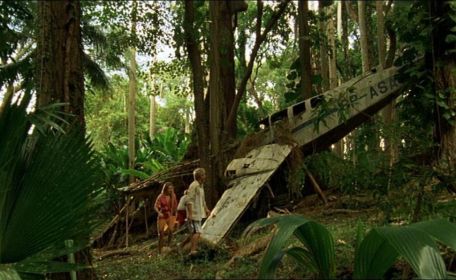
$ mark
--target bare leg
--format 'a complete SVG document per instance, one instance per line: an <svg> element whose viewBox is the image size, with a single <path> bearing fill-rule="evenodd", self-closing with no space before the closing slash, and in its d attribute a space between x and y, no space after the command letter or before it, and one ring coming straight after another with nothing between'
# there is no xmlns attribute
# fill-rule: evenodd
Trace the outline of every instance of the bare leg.
<svg viewBox="0 0 456 280"><path fill-rule="evenodd" d="M158 249L158 253L160 254L162 253L163 243L164 236L164 232L160 232L159 234Z"/></svg>
<svg viewBox="0 0 456 280"><path fill-rule="evenodd" d="M170 231L168 233L168 241L167 244L169 248L171 246L171 242L173 237L173 233L174 232Z"/></svg>
<svg viewBox="0 0 456 280"><path fill-rule="evenodd" d="M200 236L200 233L196 233L192 235L191 240L191 249L190 253L196 252L197 250L198 241Z"/></svg>
<svg viewBox="0 0 456 280"><path fill-rule="evenodd" d="M182 245L180 245L183 249L185 245L189 243L192 237L192 234L190 234L190 236L189 234L181 244Z"/></svg>
<svg viewBox="0 0 456 280"><path fill-rule="evenodd" d="M158 245L158 253L161 254L162 252L164 238L165 232L165 221L162 219L158 219L157 222L158 238L159 236Z"/></svg>
<svg viewBox="0 0 456 280"><path fill-rule="evenodd" d="M171 242L173 237L173 234L175 226L175 222L176 218L175 216L171 216L168 221L168 239L167 246L169 247L171 246Z"/></svg>

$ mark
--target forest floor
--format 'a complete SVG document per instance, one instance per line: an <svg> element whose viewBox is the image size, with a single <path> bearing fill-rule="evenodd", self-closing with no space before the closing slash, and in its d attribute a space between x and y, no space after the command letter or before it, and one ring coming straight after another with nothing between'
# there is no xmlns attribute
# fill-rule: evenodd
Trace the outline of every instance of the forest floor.
<svg viewBox="0 0 456 280"><path fill-rule="evenodd" d="M248 224L237 224L229 236L221 247L214 249L201 245L201 256L190 260L186 254L176 249L166 254L157 255L157 237L135 243L127 248L114 250L94 249L94 266L99 279L238 279L255 279L258 274L261 258L270 238L270 231L263 231L247 237L240 235ZM367 229L377 226L385 225L386 221L395 224L405 223L410 215L405 198L398 194L396 203L402 206L393 208L390 218L386 219L383 203L372 194L367 194L354 196L340 195L336 193L327 193L330 202L325 206L316 195L307 196L294 206L293 213L301 214L326 226L332 234L335 241L337 272L337 279L350 279L354 258L354 250L357 228L360 223ZM437 198L433 208L437 210L437 216L453 216L456 211L456 195L452 195L447 192ZM297 268L291 260L285 258L277 274L280 278L295 279L312 276L301 268ZM182 241L185 237L186 231L175 236L174 244ZM397 274L401 269L392 269ZM405 265L400 263L395 267ZM400 278L401 274L394 275Z"/></svg>

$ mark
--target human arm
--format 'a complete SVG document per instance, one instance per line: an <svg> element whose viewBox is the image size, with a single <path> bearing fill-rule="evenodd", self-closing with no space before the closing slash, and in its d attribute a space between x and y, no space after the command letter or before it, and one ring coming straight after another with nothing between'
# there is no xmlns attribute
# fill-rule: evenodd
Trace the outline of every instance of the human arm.
<svg viewBox="0 0 456 280"><path fill-rule="evenodd" d="M205 194L203 197L203 204L206 215L206 217L210 217L211 213L211 211L207 206L206 200L205 198ZM215 215L211 215L214 217L215 217ZM204 190L203 193L204 195Z"/></svg>
<svg viewBox="0 0 456 280"><path fill-rule="evenodd" d="M161 195L161 193L157 198L154 204L154 209L158 214L159 217L163 217L163 213L161 213L161 211L159 209L159 202Z"/></svg>
<svg viewBox="0 0 456 280"><path fill-rule="evenodd" d="M173 216L176 216L177 214L177 208L178 204L176 195L173 190L171 197L172 202L171 203L171 211Z"/></svg>
<svg viewBox="0 0 456 280"><path fill-rule="evenodd" d="M188 203L186 204L187 212L187 218L188 220L192 220L192 203Z"/></svg>
<svg viewBox="0 0 456 280"><path fill-rule="evenodd" d="M211 210L208 209L206 205L204 205L205 211L206 212L206 216L209 217L211 213Z"/></svg>
<svg viewBox="0 0 456 280"><path fill-rule="evenodd" d="M187 196L185 205L186 205L187 213L187 217L190 221L191 220L193 219L193 211L194 203L196 196L196 189L194 184L191 184L187 192Z"/></svg>

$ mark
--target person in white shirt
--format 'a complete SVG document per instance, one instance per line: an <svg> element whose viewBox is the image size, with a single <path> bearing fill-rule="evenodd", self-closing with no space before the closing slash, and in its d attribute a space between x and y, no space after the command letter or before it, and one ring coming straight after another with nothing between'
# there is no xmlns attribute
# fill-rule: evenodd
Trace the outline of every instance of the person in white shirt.
<svg viewBox="0 0 456 280"><path fill-rule="evenodd" d="M201 230L201 225L202 219L209 217L210 211L206 205L204 189L203 184L206 179L206 172L204 168L198 168L193 171L194 181L190 185L187 192L187 217L188 227L190 231L191 237L191 246L190 255L193 255L197 253L197 247L200 236Z"/></svg>

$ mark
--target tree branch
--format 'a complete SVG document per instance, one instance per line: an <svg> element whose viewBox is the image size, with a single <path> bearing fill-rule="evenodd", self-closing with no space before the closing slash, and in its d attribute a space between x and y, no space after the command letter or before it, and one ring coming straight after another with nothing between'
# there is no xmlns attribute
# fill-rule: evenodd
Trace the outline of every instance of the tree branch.
<svg viewBox="0 0 456 280"><path fill-rule="evenodd" d="M252 73L255 59L262 44L265 40L267 35L270 31L276 24L284 12L288 4L292 0L286 0L281 2L278 8L272 15L265 28L262 33L258 37L258 32L261 27L261 25L259 29L258 27L261 23L261 20L257 20L257 34L255 41L249 60L246 73L240 83L231 109L226 122L226 127L230 127L230 126L235 120L240 102L246 90L246 86L249 79ZM258 10L258 14L262 13L262 8Z"/></svg>

